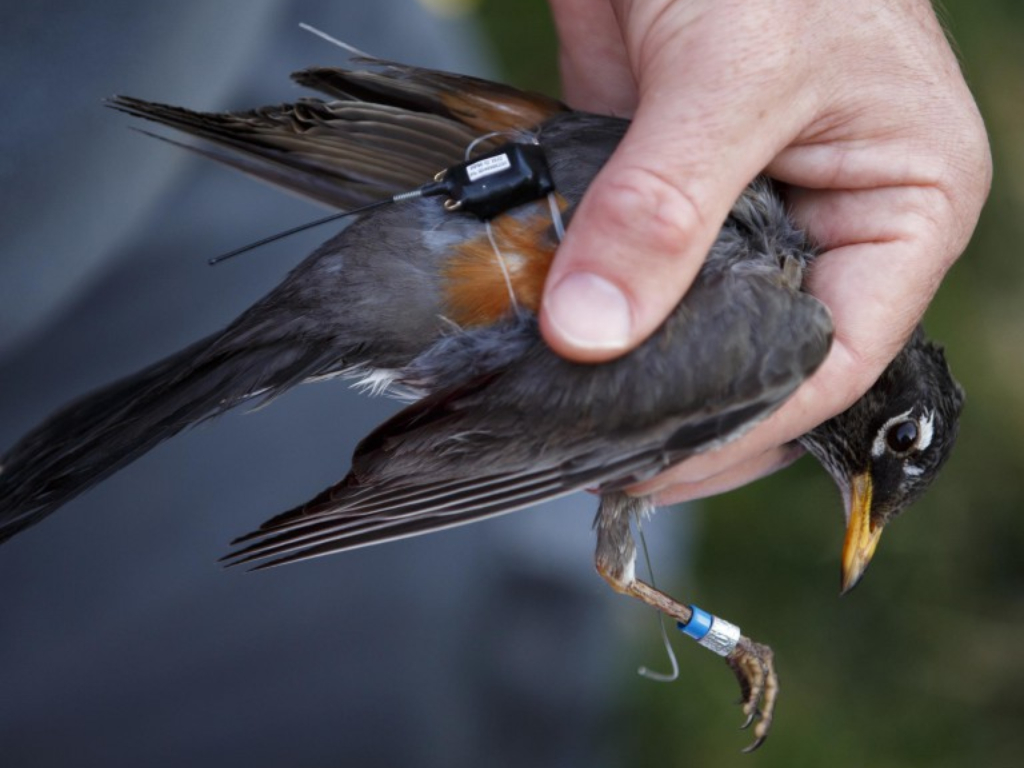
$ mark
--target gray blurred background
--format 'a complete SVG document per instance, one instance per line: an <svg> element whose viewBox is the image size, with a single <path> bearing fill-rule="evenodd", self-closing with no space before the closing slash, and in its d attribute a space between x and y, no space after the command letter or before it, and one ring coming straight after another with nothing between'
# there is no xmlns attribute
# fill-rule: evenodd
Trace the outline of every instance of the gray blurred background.
<svg viewBox="0 0 1024 768"><path fill-rule="evenodd" d="M398 407L390 401L367 399L337 383L301 388L259 412L234 414L172 440L0 550L0 766L314 766L615 765L614 689L639 663L664 661L624 651L624 638L639 619L646 635L657 636L653 617L610 593L591 567L593 498L584 495L489 523L261 574L222 570L216 563L230 539L340 479L356 441ZM295 99L302 93L286 76L309 65L345 63L345 53L297 28L304 20L375 55L485 76L496 71L475 20L414 1L226 0L156 4L114 0L88 4L45 0L0 8L0 76L8 109L0 127L0 447L5 448L60 404L218 329L266 291L329 233L321 230L294 237L214 269L206 258L322 214L321 209L131 130L132 120L102 107L102 98L119 93L203 109L240 109Z"/></svg>
<svg viewBox="0 0 1024 768"><path fill-rule="evenodd" d="M355 441L396 407L329 384L301 388L255 414L234 414L174 439L0 550L0 767L77 766L565 766L766 766L1018 768L1024 749L1024 461L1024 8L1019 0L946 0L942 12L990 131L996 168L993 192L969 250L952 271L925 319L969 394L958 448L933 491L890 529L864 583L841 601L837 596L842 527L839 495L812 460L680 515L660 514L649 528L659 578L669 590L733 620L775 648L783 691L771 740L753 757L739 754L737 693L726 667L697 646L679 641L681 680L663 687L635 677L637 664L665 665L652 615L609 591L591 569L593 500L585 496L473 526L256 575L222 571L215 563L231 538L339 479ZM132 121L100 107L101 98L116 92L208 109L244 108L297 97L285 74L305 66L344 62L340 52L296 29L303 20L382 57L500 77L521 86L557 93L555 45L545 0L212 1L170 4L45 2L0 4L0 75L6 107L0 130L0 450L69 399L219 328L269 288L328 233L310 232L211 270L204 259L323 212L128 129Z"/></svg>

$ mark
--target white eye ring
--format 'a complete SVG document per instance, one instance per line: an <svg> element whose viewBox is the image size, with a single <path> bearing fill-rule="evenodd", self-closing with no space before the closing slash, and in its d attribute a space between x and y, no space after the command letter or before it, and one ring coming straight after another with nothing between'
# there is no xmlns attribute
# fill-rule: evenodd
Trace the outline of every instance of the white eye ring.
<svg viewBox="0 0 1024 768"><path fill-rule="evenodd" d="M890 428L904 421L911 420L911 414L914 409L910 408L902 413L887 420L881 427L877 433L872 444L871 453L872 457L876 458L880 457L887 451L886 436ZM934 437L934 411L930 411L922 417L915 421L918 427L918 434L914 449L922 451L929 447Z"/></svg>

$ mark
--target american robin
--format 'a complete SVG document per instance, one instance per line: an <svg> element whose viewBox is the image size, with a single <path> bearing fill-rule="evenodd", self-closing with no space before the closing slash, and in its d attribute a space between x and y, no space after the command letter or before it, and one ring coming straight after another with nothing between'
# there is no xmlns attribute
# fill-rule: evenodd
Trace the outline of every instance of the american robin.
<svg viewBox="0 0 1024 768"><path fill-rule="evenodd" d="M598 488L596 568L614 589L640 599L678 621L683 631L726 658L740 681L747 724L756 722L754 748L763 742L771 725L778 686L770 649L742 635L736 626L660 592L636 577L630 519L653 511L650 498L629 496L629 487L685 459L732 441L776 410L825 359L833 335L829 311L800 287L815 250L789 218L772 182L756 179L736 202L691 290L651 338L620 359L596 365L570 362L554 354L541 340L535 313L563 225L629 125L626 120L572 111L555 100L488 81L362 58L360 70L317 68L297 73L295 79L330 96L241 113L207 114L118 96L112 106L212 142L200 152L344 211L374 205L308 257L280 285L221 332L69 405L26 436L3 457L0 473L0 541L8 539L180 430L238 406L268 401L295 384L343 376L371 390L414 400L361 442L343 481L238 540L229 563L281 564L472 522L586 488ZM850 409L799 438L841 487L848 526L842 561L844 591L860 580L886 524L922 494L952 450L963 398L941 352L919 328L869 392Z"/></svg>

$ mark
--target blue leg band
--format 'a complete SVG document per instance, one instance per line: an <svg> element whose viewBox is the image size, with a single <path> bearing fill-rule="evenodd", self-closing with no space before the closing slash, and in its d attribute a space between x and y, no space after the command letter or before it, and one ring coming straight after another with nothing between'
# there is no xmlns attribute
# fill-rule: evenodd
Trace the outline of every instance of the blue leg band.
<svg viewBox="0 0 1024 768"><path fill-rule="evenodd" d="M702 640L710 630L714 617L710 614L694 605L690 606L693 615L688 623L677 622L677 626L681 632L698 641Z"/></svg>

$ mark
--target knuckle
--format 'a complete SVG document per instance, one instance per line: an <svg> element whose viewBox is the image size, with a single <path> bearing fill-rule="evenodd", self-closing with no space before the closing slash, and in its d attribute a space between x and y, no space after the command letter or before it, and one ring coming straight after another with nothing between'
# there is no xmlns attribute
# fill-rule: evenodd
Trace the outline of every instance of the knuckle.
<svg viewBox="0 0 1024 768"><path fill-rule="evenodd" d="M964 130L956 143L958 151L952 163L951 179L947 182L951 192L960 203L959 207L972 224L979 214L984 201L990 190L993 172L991 150L987 134L979 118L973 124Z"/></svg>
<svg viewBox="0 0 1024 768"><path fill-rule="evenodd" d="M676 185L653 170L637 167L620 172L594 201L594 212L605 227L647 255L664 256L677 254L703 225L699 210L690 197Z"/></svg>
<svg viewBox="0 0 1024 768"><path fill-rule="evenodd" d="M831 403L833 415L849 407L869 389L898 350L890 352L886 345L867 343L859 344L847 339L840 339L834 347L827 364L804 384L810 402Z"/></svg>

